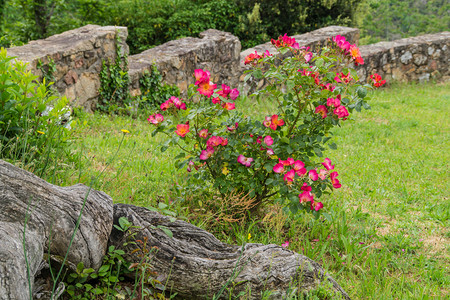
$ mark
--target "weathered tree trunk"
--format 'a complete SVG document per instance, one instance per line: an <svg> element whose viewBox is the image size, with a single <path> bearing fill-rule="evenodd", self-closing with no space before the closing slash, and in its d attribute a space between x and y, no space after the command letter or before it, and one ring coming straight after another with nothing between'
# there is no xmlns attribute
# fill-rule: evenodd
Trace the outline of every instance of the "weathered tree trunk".
<svg viewBox="0 0 450 300"><path fill-rule="evenodd" d="M119 217L125 217L136 226L140 227L136 239L148 238L148 247L156 246L158 250L152 253L152 271L156 272L160 282L164 284L168 283L166 289L176 292L184 298L200 299L205 298L211 299L212 295L218 295L219 291L229 282L221 297L226 297L230 292L236 295L244 291L253 299L260 299L263 291L268 290L272 291L272 299L282 299L291 284L300 291L307 291L315 288L324 281L329 283L333 291L343 298L349 299L348 295L343 290L317 263L306 257L276 245L268 245L249 243L243 247L222 243L211 234L191 224L181 221L170 222L170 218L144 208L121 204L115 204L114 209L114 223L118 224ZM113 228L110 238L110 243L120 248L126 238L122 232ZM159 225L166 226L173 232L173 238L168 237L162 230L154 228ZM140 262L139 251L129 257L134 262ZM132 245L126 250L130 250L137 245Z"/></svg>
<svg viewBox="0 0 450 300"><path fill-rule="evenodd" d="M80 224L72 243L68 257L68 262L75 265L82 261L85 267L97 268L101 266L102 259L106 251L108 237L111 231L113 214L112 199L104 193L92 190L81 184L69 187L60 187L50 184L34 175L5 162L0 160L0 300L7 299L30 299L30 292L33 288L34 277L39 268L45 252L55 256L64 257L69 249L69 243L76 226L77 220L82 207L83 211ZM27 275L27 266L25 258L27 258L29 270Z"/></svg>
<svg viewBox="0 0 450 300"><path fill-rule="evenodd" d="M302 292L316 288L319 284L328 283L331 290L340 297L350 299L339 285L315 262L304 256L275 245L247 244L244 247L222 243L211 234L201 229L183 221L170 222L170 218L144 208L121 204L116 204L113 209L111 198L104 193L92 190L82 184L69 187L59 187L48 183L32 174L0 160L0 300L13 299L30 299L30 293L33 289L35 277L44 259L44 253L49 253L54 257L64 257L69 249L69 243L81 210L83 209L80 225L77 231L68 255L68 264L75 265L82 261L85 267L99 268L109 243L120 248L126 248L129 261L140 262L139 252L132 252L134 245L122 246L126 235L122 232L112 228L113 220L116 225L120 217L125 217L139 228L136 239L146 240L149 248L155 246L158 250L151 253L151 271L156 272L158 280L185 299L210 298L214 295L224 297L245 292L249 299L260 299L263 291L272 291L271 299L281 299L287 292L289 288ZM160 225L165 226L173 232L173 238L168 237L162 230L156 227Z"/></svg>

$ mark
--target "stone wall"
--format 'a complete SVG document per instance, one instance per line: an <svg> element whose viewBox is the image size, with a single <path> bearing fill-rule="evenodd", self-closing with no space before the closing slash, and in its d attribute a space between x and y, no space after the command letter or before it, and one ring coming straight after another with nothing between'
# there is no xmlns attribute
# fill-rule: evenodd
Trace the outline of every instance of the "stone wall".
<svg viewBox="0 0 450 300"><path fill-rule="evenodd" d="M37 69L38 59L47 65L50 57L56 63L55 86L60 93L67 96L74 105L83 107L88 111L94 109L100 85L99 76L103 60L114 60L116 55L115 36L118 31L122 52L128 55L128 47L125 42L127 37L127 28L123 27L89 25L50 37L44 40L33 41L24 46L8 49L8 54L29 63L30 71L42 77L41 71ZM256 51L261 54L267 50L276 54L276 50L269 42L241 52L241 46L238 38L229 33L211 29L200 34L199 38L190 37L172 41L129 57L130 90L133 96L140 94L139 79L145 71L150 69L152 63L156 64L166 83L177 85L183 93L189 85L194 82L193 75L195 69L200 68L208 69L211 73L213 82L220 84L224 83L234 88L243 82L243 72L249 67L242 64L245 56ZM367 75L377 72L388 79L407 81L449 80L450 32L445 32L388 42L384 42L360 47L365 64L358 69L361 79L366 80ZM300 45L314 48L325 45L330 38L338 34L343 35L352 43L358 44L359 34L358 29L338 26L331 26L308 33L294 36ZM264 82L251 82L246 86L240 86L243 92L264 85Z"/></svg>
<svg viewBox="0 0 450 300"><path fill-rule="evenodd" d="M140 94L139 85L139 79L145 71L150 69L151 65L155 63L162 75L166 83L178 86L182 92L186 91L188 86L194 82L193 74L195 69L202 68L209 70L215 83L223 83L233 86L237 85L240 73L239 64L241 45L238 38L229 33L219 31L214 29L210 29L200 34L200 38L195 38L189 37L172 41L148 50L136 55L130 56L129 61L129 72L131 83L131 91L132 95L136 95Z"/></svg>
<svg viewBox="0 0 450 300"><path fill-rule="evenodd" d="M102 60L114 60L116 56L115 36L117 31L119 35L122 51L128 53L128 46L125 42L128 34L127 27L117 27L111 26L103 27L95 25L88 25L83 27L52 36L46 39L33 41L23 46L11 48L7 50L9 56L14 56L23 61L29 63L29 69L36 75L42 77L42 72L36 66L40 59L44 65L48 65L49 59L54 60L56 71L53 75L55 79L54 87L58 90L60 94L66 95L74 106L81 106L90 112L95 106L95 101L98 96L98 92L100 85L99 76L102 64Z"/></svg>
<svg viewBox="0 0 450 300"><path fill-rule="evenodd" d="M443 33L430 34L388 42L382 42L370 45L360 47L362 57L364 58L365 64L360 66L358 70L361 81L365 81L370 74L377 73L389 81L393 79L400 81L429 81L430 79L446 81L450 79L450 32L441 32Z"/></svg>

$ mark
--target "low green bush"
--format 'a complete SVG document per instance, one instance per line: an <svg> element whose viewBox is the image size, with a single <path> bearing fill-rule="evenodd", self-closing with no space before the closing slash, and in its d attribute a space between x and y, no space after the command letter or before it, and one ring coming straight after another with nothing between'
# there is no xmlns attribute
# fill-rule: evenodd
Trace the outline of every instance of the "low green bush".
<svg viewBox="0 0 450 300"><path fill-rule="evenodd" d="M1 47L0 52L0 158L12 161L20 161L24 164L45 165L45 161L49 161L50 157L55 156L64 150L70 138L70 111L67 98L53 95L49 88L51 84L46 82L38 83L38 78L29 71L26 64L7 56L7 50Z"/></svg>

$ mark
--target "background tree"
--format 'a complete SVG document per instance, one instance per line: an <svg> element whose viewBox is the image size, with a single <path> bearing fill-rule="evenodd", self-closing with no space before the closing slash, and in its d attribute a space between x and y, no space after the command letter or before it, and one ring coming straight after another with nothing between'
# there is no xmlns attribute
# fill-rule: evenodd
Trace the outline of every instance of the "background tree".
<svg viewBox="0 0 450 300"><path fill-rule="evenodd" d="M357 26L361 29L361 43L367 44L377 42L383 40L391 40L424 34L444 31L450 29L450 2L447 0L366 0L360 8L357 14L356 21Z"/></svg>
<svg viewBox="0 0 450 300"><path fill-rule="evenodd" d="M447 30L450 26L450 3L446 0L251 0L65 0L0 0L0 15L3 15L0 24L0 46L20 45L34 39L42 38L88 24L127 26L129 33L128 43L132 54L137 53L168 41L189 36L197 36L201 32L210 28L231 32L240 38L243 49L263 43L284 33L291 35L308 32L329 25L355 26L361 29L362 43L367 43Z"/></svg>

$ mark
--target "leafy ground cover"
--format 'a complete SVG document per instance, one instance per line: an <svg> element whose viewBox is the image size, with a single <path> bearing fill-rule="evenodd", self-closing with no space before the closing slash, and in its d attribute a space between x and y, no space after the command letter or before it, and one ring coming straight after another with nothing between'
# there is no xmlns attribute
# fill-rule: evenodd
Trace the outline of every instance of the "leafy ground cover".
<svg viewBox="0 0 450 300"><path fill-rule="evenodd" d="M80 182L89 184L91 177L96 176L106 167L106 171L95 187L111 195L116 202L156 207L161 201L179 216L215 233L222 241L239 244L253 242L282 244L289 240L289 249L306 255L322 264L354 299L444 299L450 294L450 212L448 166L450 153L448 117L449 113L450 83L421 85L409 84L395 84L388 88L377 91L371 104L372 110L356 115L355 121L351 121L334 131L339 150L326 153L341 171L342 188L323 199L328 212L318 220L307 214L295 218L283 214L280 208L268 207L262 212L265 216L257 221L250 216L229 222L224 221L228 213L225 209L219 214L214 199L198 198L194 190L185 191L179 187L188 175L185 169L177 170L174 164L174 153L169 150L163 153L159 151L163 136L151 137L152 129L144 116L137 118L78 114L77 140L72 151L80 153L81 170L68 168L57 176L57 184L68 185ZM263 116L273 110L274 104L247 98L235 104L244 108L244 113ZM243 200L236 196L234 202Z"/></svg>

